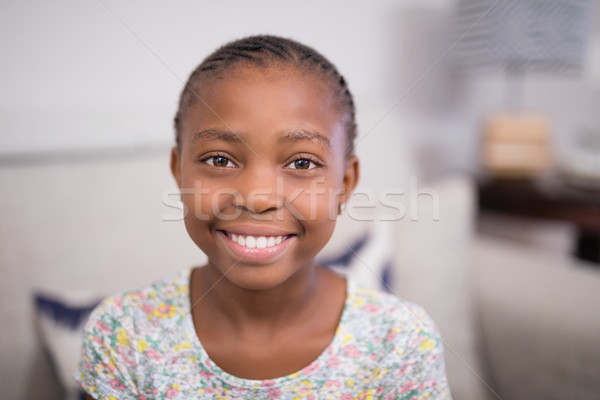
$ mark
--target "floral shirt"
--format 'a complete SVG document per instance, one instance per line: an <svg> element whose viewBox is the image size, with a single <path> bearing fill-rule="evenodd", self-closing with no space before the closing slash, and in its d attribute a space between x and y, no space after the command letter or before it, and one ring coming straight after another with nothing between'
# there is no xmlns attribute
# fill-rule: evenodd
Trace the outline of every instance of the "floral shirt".
<svg viewBox="0 0 600 400"><path fill-rule="evenodd" d="M431 319L420 307L389 294L357 287L352 280L348 282L347 297L338 328L332 341L319 357L303 369L292 374L271 380L253 380L236 377L224 371L211 360L196 335L191 316L188 291L191 270L185 270L146 288L106 299L92 313L84 329L81 361L76 378L83 389L97 399L187 399L431 399L451 399L446 377L441 339Z"/></svg>

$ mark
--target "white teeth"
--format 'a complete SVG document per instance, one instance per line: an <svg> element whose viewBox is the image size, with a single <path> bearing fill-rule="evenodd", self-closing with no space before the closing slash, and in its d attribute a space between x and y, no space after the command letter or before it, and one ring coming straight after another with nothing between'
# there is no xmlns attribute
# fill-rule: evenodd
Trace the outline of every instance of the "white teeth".
<svg viewBox="0 0 600 400"><path fill-rule="evenodd" d="M256 240L256 247L259 248L266 248L267 242L267 240L263 235Z"/></svg>
<svg viewBox="0 0 600 400"><path fill-rule="evenodd" d="M255 238L252 236L247 236L246 239L246 247L251 249L256 247L256 238Z"/></svg>
<svg viewBox="0 0 600 400"><path fill-rule="evenodd" d="M242 246L244 246L251 249L255 248L259 248L259 249L271 247L281 243L287 236L267 236L269 237L262 236L258 237L250 236L246 236L230 233L229 236L231 240Z"/></svg>

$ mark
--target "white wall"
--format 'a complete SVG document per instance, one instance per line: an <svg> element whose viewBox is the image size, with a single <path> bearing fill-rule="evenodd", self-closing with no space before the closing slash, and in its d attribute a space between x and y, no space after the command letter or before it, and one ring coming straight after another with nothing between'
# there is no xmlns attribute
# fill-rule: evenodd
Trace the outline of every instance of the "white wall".
<svg viewBox="0 0 600 400"><path fill-rule="evenodd" d="M396 52L396 38L388 34L395 22L389 18L397 9L423 2L383 0L365 2L327 1L253 1L229 0L217 2L95 1L58 0L53 2L32 1L4 2L0 5L0 57L3 72L0 78L0 154L171 142L172 136L172 120L179 92L192 69L210 52L230 40L251 34L270 33L292 37L313 46L330 58L346 76L357 98L385 100L396 95L388 83L391 74L400 73L389 68L390 53ZM437 6L448 1L431 1L427 4Z"/></svg>
<svg viewBox="0 0 600 400"><path fill-rule="evenodd" d="M91 149L146 145L168 146L173 138L172 121L179 92L192 69L210 52L223 43L249 34L271 33L292 37L313 46L330 58L347 78L358 102L358 112L375 104L386 111L398 102L392 113L406 121L406 132L426 154L443 154L446 163L439 168L476 169L479 120L490 111L503 105L502 76L481 75L472 82L458 82L448 76L448 57L442 59L415 88L411 88L454 42L446 33L452 14L453 0L379 0L367 2L327 1L254 1L228 0L217 2L102 1L82 2L73 0L29 1L0 3L0 59L2 67L0 84L0 155L44 152L50 150ZM600 8L599 2L595 7L589 67L583 78L559 80L553 77L534 79L529 83L524 101L526 108L543 110L555 123L556 146L564 146L577 128L600 126L600 114L589 111L600 107L600 70L599 66ZM383 116L382 112L359 127L363 135Z"/></svg>

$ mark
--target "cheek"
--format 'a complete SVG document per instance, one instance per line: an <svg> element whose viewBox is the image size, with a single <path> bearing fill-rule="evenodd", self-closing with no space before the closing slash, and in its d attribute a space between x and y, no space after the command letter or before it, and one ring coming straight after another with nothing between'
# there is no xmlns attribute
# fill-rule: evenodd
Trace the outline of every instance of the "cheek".
<svg viewBox="0 0 600 400"><path fill-rule="evenodd" d="M328 180L317 178L304 188L300 194L292 192L287 194L286 198L290 207L298 214L307 226L316 226L325 227L328 225L334 225L337 217L337 206L340 190L339 188L332 186Z"/></svg>
<svg viewBox="0 0 600 400"><path fill-rule="evenodd" d="M242 209L235 207L235 203L239 203L240 192L232 188L224 187L220 184L210 184L210 182L205 180L203 185L197 184L194 189L188 189L189 193L182 198L183 202L187 210L187 217L189 217L189 223L195 221L210 221L215 219L226 220L231 220L239 217Z"/></svg>
<svg viewBox="0 0 600 400"><path fill-rule="evenodd" d="M334 232L337 216L337 202L334 188L330 187L321 187L315 190L308 190L305 195L292 204L300 210L305 219L302 223L306 237L310 244L311 252L312 256L316 255L329 241Z"/></svg>

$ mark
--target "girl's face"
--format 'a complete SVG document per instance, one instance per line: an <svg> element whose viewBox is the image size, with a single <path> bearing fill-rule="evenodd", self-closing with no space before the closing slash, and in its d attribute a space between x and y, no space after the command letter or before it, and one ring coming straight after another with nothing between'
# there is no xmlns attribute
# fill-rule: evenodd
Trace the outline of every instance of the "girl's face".
<svg viewBox="0 0 600 400"><path fill-rule="evenodd" d="M347 145L343 119L336 101L327 85L316 77L289 69L283 70L274 68L266 70L246 67L237 69L223 79L214 79L195 91L199 98L185 113L182 123L180 151L173 148L171 166L173 174L182 193L182 200L186 208L185 224L190 237L208 257L210 266L216 268L236 285L247 289L262 290L275 287L313 264L315 255L325 246L333 232L339 204L346 201L356 184L358 176L358 161L354 156L349 159L344 155Z"/></svg>

